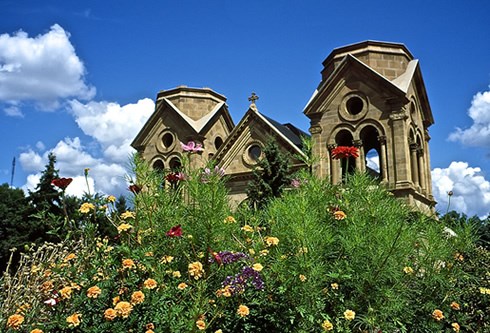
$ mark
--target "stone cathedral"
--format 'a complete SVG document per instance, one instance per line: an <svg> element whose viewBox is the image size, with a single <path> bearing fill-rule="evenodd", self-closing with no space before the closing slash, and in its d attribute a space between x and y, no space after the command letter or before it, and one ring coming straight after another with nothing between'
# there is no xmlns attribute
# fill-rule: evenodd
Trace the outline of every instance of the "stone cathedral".
<svg viewBox="0 0 490 333"><path fill-rule="evenodd" d="M231 119L224 96L208 88L191 88L184 86L159 92L157 96L155 111L131 144L154 169L171 170L180 167L182 154L180 142L194 141L203 144L203 153L191 155L191 165L200 167L212 160L227 172L230 199L236 204L246 199L246 187L251 178L253 168L261 157L263 144L272 137L283 151L290 156L293 170L306 167L296 156L303 154L301 136L311 136L315 163L312 168L314 175L339 183L344 173L352 171L331 157L331 150L338 146L357 146L360 156L348 164L350 169L354 168L374 174L397 197L425 212L432 212L435 202L432 195L428 129L434 122L418 60L414 58L405 45L391 42L366 41L359 43L337 48L324 60L320 83L303 110L304 115L310 119L309 135L290 123L280 124L259 111L255 102L258 97L254 94L250 97L251 105L237 125ZM380 160L376 170L368 166L367 158L373 154Z"/></svg>

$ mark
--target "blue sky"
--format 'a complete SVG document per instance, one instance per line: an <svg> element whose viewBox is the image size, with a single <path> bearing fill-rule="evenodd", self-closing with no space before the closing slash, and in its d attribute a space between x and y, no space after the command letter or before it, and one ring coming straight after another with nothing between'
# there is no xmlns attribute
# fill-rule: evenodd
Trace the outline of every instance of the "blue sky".
<svg viewBox="0 0 490 333"><path fill-rule="evenodd" d="M490 2L486 1L317 1L142 1L137 3L132 1L15 1L1 0L0 6L0 140L3 149L0 158L0 183L10 183L12 158L17 160L14 186L27 188L35 185L51 151L56 153L61 176L76 177L73 193L83 191L82 173L87 166L91 169L90 183L98 191L112 195L124 192L130 143L153 110L153 101L158 91L182 85L210 88L226 96L233 121L238 122L249 106L247 98L253 90L260 98L257 104L261 112L281 122L291 122L304 130L308 130L308 120L301 111L320 81L321 63L334 48L370 39L404 43L420 63L435 121L430 130L431 166L433 170L433 187L439 210L444 212L447 205L446 191L453 190L451 208L470 215L484 216L490 212L490 38Z"/></svg>

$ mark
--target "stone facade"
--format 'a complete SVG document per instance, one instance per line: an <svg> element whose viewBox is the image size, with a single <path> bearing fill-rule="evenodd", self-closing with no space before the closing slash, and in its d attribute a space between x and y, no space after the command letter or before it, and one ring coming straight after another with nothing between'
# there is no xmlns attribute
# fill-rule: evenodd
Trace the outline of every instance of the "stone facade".
<svg viewBox="0 0 490 333"><path fill-rule="evenodd" d="M360 157L352 161L351 166L378 176L396 196L426 212L432 212L435 203L432 196L428 129L434 122L418 62L403 44L367 41L335 49L323 62L322 79L303 111L310 120L310 130L315 160L312 171L319 177L328 177L334 183L339 183L346 172L346 165L331 157L331 150L337 146L355 146L359 148ZM178 167L181 157L180 142L194 141L203 144L204 150L201 155L193 155L192 165L202 167L210 160L225 168L229 180L230 198L237 203L246 198L246 187L265 141L272 137L284 152L289 153L293 167L297 169L305 166L295 157L302 154L300 137L307 134L290 124L280 124L260 113L253 97L251 106L237 125L233 124L226 105L226 98L208 88L199 89L182 86L168 91L161 91L157 97L156 110L131 145L155 168L170 169ZM379 170L370 169L367 161L374 156L379 159Z"/></svg>

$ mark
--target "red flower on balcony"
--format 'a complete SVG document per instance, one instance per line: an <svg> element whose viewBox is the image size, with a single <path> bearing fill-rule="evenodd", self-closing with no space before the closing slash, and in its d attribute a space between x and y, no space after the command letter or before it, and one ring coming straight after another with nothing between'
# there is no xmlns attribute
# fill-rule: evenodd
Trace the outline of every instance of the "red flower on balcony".
<svg viewBox="0 0 490 333"><path fill-rule="evenodd" d="M52 180L51 184L59 188L64 191L73 180L72 178L56 178Z"/></svg>
<svg viewBox="0 0 490 333"><path fill-rule="evenodd" d="M182 235L182 230L181 225L177 225L173 227L167 232L166 231L166 236L173 237L181 237Z"/></svg>
<svg viewBox="0 0 490 333"><path fill-rule="evenodd" d="M141 192L141 187L139 185L133 184L128 187L129 191L135 194L139 194L137 193Z"/></svg>
<svg viewBox="0 0 490 333"><path fill-rule="evenodd" d="M331 151L332 157L334 159L342 159L352 157L356 158L359 157L359 153L358 148L351 146L338 146Z"/></svg>

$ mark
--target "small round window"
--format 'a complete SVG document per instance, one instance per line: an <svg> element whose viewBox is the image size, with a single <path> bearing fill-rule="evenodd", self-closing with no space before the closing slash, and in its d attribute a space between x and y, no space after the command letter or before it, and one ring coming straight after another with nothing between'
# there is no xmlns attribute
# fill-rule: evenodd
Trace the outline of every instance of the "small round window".
<svg viewBox="0 0 490 333"><path fill-rule="evenodd" d="M174 138L172 134L170 133L165 133L162 138L162 142L164 147L168 149L171 147L174 141Z"/></svg>
<svg viewBox="0 0 490 333"><path fill-rule="evenodd" d="M221 146L223 143L223 141L221 137L217 136L215 139L214 144L217 151Z"/></svg>
<svg viewBox="0 0 490 333"><path fill-rule="evenodd" d="M362 112L364 105L362 99L356 96L352 96L354 97L351 97L347 100L346 105L347 112L352 115L357 115Z"/></svg>
<svg viewBox="0 0 490 333"><path fill-rule="evenodd" d="M258 161L262 153L262 150L260 146L256 144L251 146L250 146L248 150L248 154L251 160L254 161Z"/></svg>

